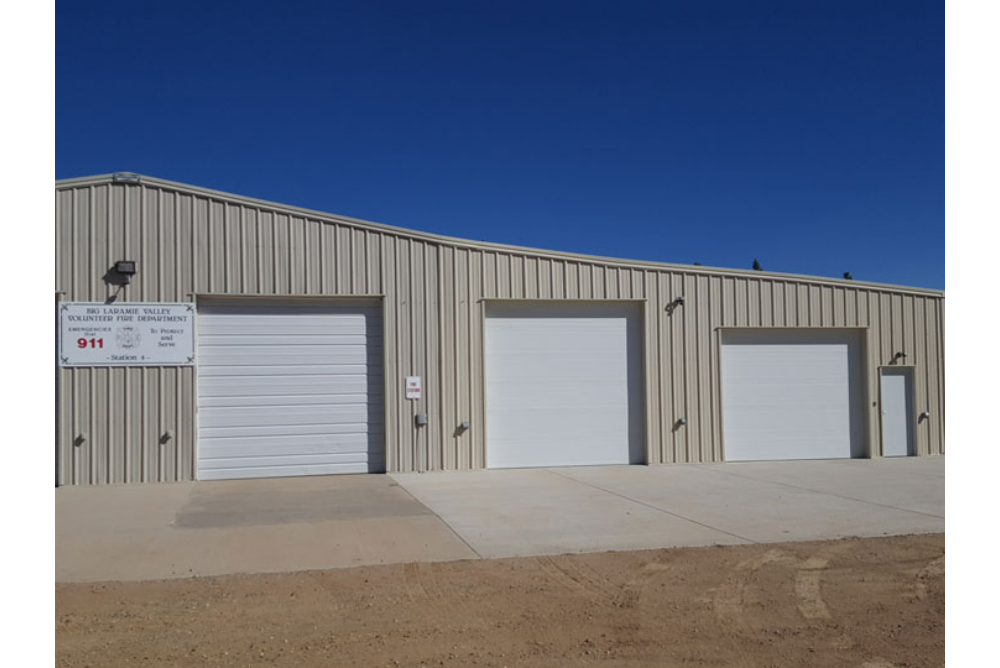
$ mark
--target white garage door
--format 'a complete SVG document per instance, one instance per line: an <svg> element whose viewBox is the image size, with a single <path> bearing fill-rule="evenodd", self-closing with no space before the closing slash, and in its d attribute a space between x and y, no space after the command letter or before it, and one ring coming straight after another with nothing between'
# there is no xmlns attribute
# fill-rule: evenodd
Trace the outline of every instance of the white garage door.
<svg viewBox="0 0 1000 668"><path fill-rule="evenodd" d="M198 479L248 478L384 471L384 453L381 309L376 301L239 301L198 303Z"/></svg>
<svg viewBox="0 0 1000 668"><path fill-rule="evenodd" d="M724 456L728 461L844 458L862 456L860 339L857 330L800 330L736 330L723 332L721 356Z"/></svg>
<svg viewBox="0 0 1000 668"><path fill-rule="evenodd" d="M629 304L563 304L492 304L486 310L485 361L487 420L487 466L493 468L636 463L643 461L640 316L638 306Z"/></svg>

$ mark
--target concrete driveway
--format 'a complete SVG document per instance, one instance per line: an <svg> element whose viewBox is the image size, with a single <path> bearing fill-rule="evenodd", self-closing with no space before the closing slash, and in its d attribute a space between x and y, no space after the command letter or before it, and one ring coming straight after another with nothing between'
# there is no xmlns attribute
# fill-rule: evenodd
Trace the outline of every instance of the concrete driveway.
<svg viewBox="0 0 1000 668"><path fill-rule="evenodd" d="M722 544L789 541L944 531L944 457L903 459L752 463L664 466L622 466L315 477L120 486L60 488L56 490L56 578L57 582L158 579L238 573L295 571L376 564Z"/></svg>
<svg viewBox="0 0 1000 668"><path fill-rule="evenodd" d="M874 536L945 532L945 469L943 457L894 459L734 463L704 465L579 467L391 475L394 479L453 528L481 557L490 558L573 552L825 539L849 536Z"/></svg>

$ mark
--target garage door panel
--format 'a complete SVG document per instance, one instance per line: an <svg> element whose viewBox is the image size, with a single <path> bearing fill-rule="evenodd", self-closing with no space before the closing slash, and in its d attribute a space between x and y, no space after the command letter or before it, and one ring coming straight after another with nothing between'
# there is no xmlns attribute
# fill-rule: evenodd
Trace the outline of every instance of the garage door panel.
<svg viewBox="0 0 1000 668"><path fill-rule="evenodd" d="M532 341L532 349L526 351L517 339L499 343L494 349L496 353L505 354L516 353L520 359L544 359L552 352L566 352L566 338L575 336L582 331L587 332L587 337L574 342L573 351L582 359L592 356L613 358L606 346L608 341L614 341L620 336L624 328L624 324L614 328L604 325L599 328L587 328L587 321L582 321L577 328L564 328L555 331L544 329L546 323L539 323L538 328L520 329L508 327L497 327L492 330L501 336L509 332L516 337L519 333L526 335L529 331Z"/></svg>
<svg viewBox="0 0 1000 668"><path fill-rule="evenodd" d="M316 434L301 436L286 435L272 436L247 436L236 439L221 437L203 439L199 444L199 455L207 459L216 459L234 453L249 456L266 456L277 452L285 454L302 454L315 455L327 452L338 453L366 451L370 444L370 437L366 432L337 434Z"/></svg>
<svg viewBox="0 0 1000 668"><path fill-rule="evenodd" d="M586 384L600 377L604 382L617 383L627 382L627 373L617 368L621 360L609 360L590 358L566 359L568 368L561 369L557 378L551 375L552 362L551 355L524 359L511 359L514 355L507 356L504 368L495 370L494 377L489 380L491 384L500 387L507 385L523 383L527 380L543 384L547 389L557 388L564 391L571 380L576 390L598 389Z"/></svg>
<svg viewBox="0 0 1000 668"><path fill-rule="evenodd" d="M240 299L240 303L221 301L213 298L199 303L199 313L203 313L209 318L223 318L238 325L258 321L262 312L266 312L271 322L320 320L335 317L340 322L348 322L369 319L377 319L381 317L381 309L368 299L368 305L344 303L337 305L330 303L322 304L318 303L307 304L303 301L287 301L283 305L275 303L274 298L267 297L259 299Z"/></svg>
<svg viewBox="0 0 1000 668"><path fill-rule="evenodd" d="M554 397L550 403L541 404L537 401L532 401L531 396L520 396L516 397L504 396L493 388L497 401L491 402L490 414L498 417L500 425L508 420L528 419L533 420L579 418L585 411L607 411L611 415L627 420L629 406L627 400L616 399L612 401L600 396L566 396Z"/></svg>
<svg viewBox="0 0 1000 668"><path fill-rule="evenodd" d="M559 452L552 450L539 450L526 443L523 439L517 438L509 440L490 438L490 446L503 450L503 455L492 460L489 468L525 468L579 466L618 465L631 463L617 455L607 453L603 443L591 443L576 440L574 448L566 448Z"/></svg>
<svg viewBox="0 0 1000 668"><path fill-rule="evenodd" d="M840 402L845 384L801 383L792 386L768 383L742 385L742 387L730 386L731 394L730 406L739 406L761 408L791 406L815 406L815 410L823 410L822 401Z"/></svg>
<svg viewBox="0 0 1000 668"><path fill-rule="evenodd" d="M382 378L382 366L369 364L347 364L269 365L202 365L199 359L199 378L206 378L214 376L285 376L289 377L315 375L365 375L371 378Z"/></svg>
<svg viewBox="0 0 1000 668"><path fill-rule="evenodd" d="M316 394L355 394L368 393L381 394L383 382L382 377L372 378L362 374L326 375L317 375L249 376L213 376L201 379L200 390L201 398L245 396L266 396L273 395L294 396Z"/></svg>
<svg viewBox="0 0 1000 668"><path fill-rule="evenodd" d="M201 406L199 412L199 423L205 427L309 424L323 424L347 422L352 423L367 423L368 408L364 403L347 405L281 406L272 411L261 410L261 406L209 407Z"/></svg>
<svg viewBox="0 0 1000 668"><path fill-rule="evenodd" d="M331 322L329 318L319 319L274 318L265 322L261 321L259 317L249 318L221 318L217 316L209 316L198 321L198 335L215 336L280 336L284 335L297 336L362 336L366 335L381 336L381 330L372 331L372 327L361 317Z"/></svg>
<svg viewBox="0 0 1000 668"><path fill-rule="evenodd" d="M344 464L364 463L362 459L364 451L357 452L333 453L322 453L313 455L293 454L286 455L276 454L265 456L227 456L223 458L202 458L203 470L295 466L307 468L313 465Z"/></svg>
<svg viewBox="0 0 1000 668"><path fill-rule="evenodd" d="M327 346L310 345L292 346L274 346L269 348L237 345L224 347L199 346L198 355L199 364L207 366L231 365L254 366L263 366L286 365L290 366L319 364L326 365L355 364L365 364L367 349L365 345L344 344Z"/></svg>
<svg viewBox="0 0 1000 668"><path fill-rule="evenodd" d="M323 346L340 345L366 346L370 343L380 344L381 338L369 337L363 332L356 334L306 334L284 335L279 333L254 335L243 333L238 334L214 335L199 332L199 345L206 348L211 348L241 346L268 346L299 347L305 345Z"/></svg>
<svg viewBox="0 0 1000 668"><path fill-rule="evenodd" d="M524 438L523 421L528 420L535 422L550 421L555 424L565 425L578 423L581 419L581 411L575 407L554 407L534 411L534 415L527 411L520 410L491 412L490 447L508 454L513 446L524 443L523 451L519 446L517 451L526 453L538 448L538 444L533 440ZM578 431L574 430L573 446L559 449L559 456L568 455L575 451L591 452L605 449L614 453L598 458L603 462L628 463L627 442L623 447L611 449L602 447L603 443L621 444L623 437L622 426L628 423L627 405L616 410L612 411L602 419L587 421L587 429Z"/></svg>
<svg viewBox="0 0 1000 668"><path fill-rule="evenodd" d="M722 342L722 376L724 455L730 461L781 459L821 459L859 456L863 448L860 417L861 406L860 335L856 330L744 330L724 332Z"/></svg>
<svg viewBox="0 0 1000 668"><path fill-rule="evenodd" d="M207 462L199 472L200 479L211 480L245 478L248 470L254 472L254 477L290 477L312 475L325 475L357 473L368 473L372 466L372 462L357 461L355 457L346 456L342 457L328 456L321 459L275 458L253 458ZM382 464L377 464L380 468L384 468Z"/></svg>
<svg viewBox="0 0 1000 668"><path fill-rule="evenodd" d="M267 408L285 406L319 405L323 406L338 405L367 405L367 393L360 393L278 395L265 395L203 396L200 403L203 408L250 407L262 407Z"/></svg>
<svg viewBox="0 0 1000 668"><path fill-rule="evenodd" d="M215 479L360 472L384 469L382 346L380 308L357 303L246 301L228 304L216 302L199 305L198 343L199 411L199 479Z"/></svg>
<svg viewBox="0 0 1000 668"><path fill-rule="evenodd" d="M229 468L214 468L199 470L199 480L222 480L247 478L247 471L252 470L255 478L272 477L294 477L311 475L360 474L381 469L373 469L370 463L343 463L303 465L299 464L288 464L280 466L268 466Z"/></svg>
<svg viewBox="0 0 1000 668"><path fill-rule="evenodd" d="M384 433L383 426L372 423L351 423L313 424L279 425L241 425L229 427L209 427L200 429L200 439L229 437L236 438L249 438L279 436L307 436L329 434L353 434L364 433L373 434L381 437Z"/></svg>

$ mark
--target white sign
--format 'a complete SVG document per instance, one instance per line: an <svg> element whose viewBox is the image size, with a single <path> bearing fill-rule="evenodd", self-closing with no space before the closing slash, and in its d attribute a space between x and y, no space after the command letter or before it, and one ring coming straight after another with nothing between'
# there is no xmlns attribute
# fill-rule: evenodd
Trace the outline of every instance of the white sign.
<svg viewBox="0 0 1000 668"><path fill-rule="evenodd" d="M406 399L421 399L421 377L406 377Z"/></svg>
<svg viewBox="0 0 1000 668"><path fill-rule="evenodd" d="M96 303L64 303L60 305L60 361L63 366L188 366L194 364L194 306L189 303L153 303L143 302L110 304Z"/></svg>

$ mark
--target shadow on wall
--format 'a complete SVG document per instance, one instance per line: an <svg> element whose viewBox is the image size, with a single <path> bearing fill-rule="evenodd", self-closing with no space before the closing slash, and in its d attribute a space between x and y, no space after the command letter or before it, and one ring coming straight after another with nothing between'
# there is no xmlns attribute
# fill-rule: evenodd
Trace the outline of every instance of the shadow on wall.
<svg viewBox="0 0 1000 668"><path fill-rule="evenodd" d="M387 466L387 454L386 450L387 438L384 411L385 413L384 395L382 337L382 315L375 317L366 312L365 320L366 361L367 375L367 453L368 469L370 473L385 473ZM380 345L373 345L373 341L378 341Z"/></svg>
<svg viewBox="0 0 1000 668"><path fill-rule="evenodd" d="M114 264L106 272L102 278L107 286L117 286L116 291L105 300L105 304L111 304L115 302L120 294L125 285L130 283L131 276L119 272Z"/></svg>

